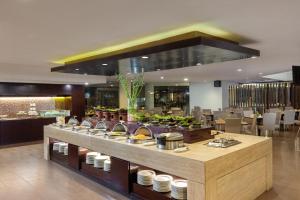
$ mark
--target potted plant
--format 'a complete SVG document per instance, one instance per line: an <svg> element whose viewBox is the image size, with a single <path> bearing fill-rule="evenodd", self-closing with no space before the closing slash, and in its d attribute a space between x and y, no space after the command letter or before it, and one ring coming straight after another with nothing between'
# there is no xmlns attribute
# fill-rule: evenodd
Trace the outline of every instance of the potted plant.
<svg viewBox="0 0 300 200"><path fill-rule="evenodd" d="M135 116L137 112L137 99L142 89L144 82L144 78L143 74L140 74L131 79L122 74L118 74L120 75L117 75L117 79L119 80L120 84L123 89L126 96L128 100L128 121L135 121Z"/></svg>

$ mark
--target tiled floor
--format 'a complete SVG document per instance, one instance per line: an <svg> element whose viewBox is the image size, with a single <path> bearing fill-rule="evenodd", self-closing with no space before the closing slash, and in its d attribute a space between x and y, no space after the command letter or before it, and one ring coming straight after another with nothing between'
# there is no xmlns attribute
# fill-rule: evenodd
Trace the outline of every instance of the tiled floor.
<svg viewBox="0 0 300 200"><path fill-rule="evenodd" d="M56 199L63 200L125 200L126 198L86 178L55 163L45 161L42 157L42 144L10 148L0 149L0 200L52 200ZM274 188L270 191L262 195L259 200L300 200L300 152L294 152L294 142L295 132L288 132L288 133L273 137L273 141L274 159L273 163L274 167Z"/></svg>

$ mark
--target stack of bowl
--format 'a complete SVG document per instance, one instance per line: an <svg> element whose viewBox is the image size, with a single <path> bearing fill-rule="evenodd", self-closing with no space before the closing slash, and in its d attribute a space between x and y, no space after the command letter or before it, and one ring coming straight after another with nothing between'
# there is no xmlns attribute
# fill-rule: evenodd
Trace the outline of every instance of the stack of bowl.
<svg viewBox="0 0 300 200"><path fill-rule="evenodd" d="M137 177L137 183L141 185L148 186L152 185L153 183L153 179L155 176L156 175L154 171L150 170L142 170L138 172Z"/></svg>
<svg viewBox="0 0 300 200"><path fill-rule="evenodd" d="M100 154L98 155L94 158L94 167L97 168L102 168L100 169L104 168L104 162L109 159L109 156L101 155Z"/></svg>
<svg viewBox="0 0 300 200"><path fill-rule="evenodd" d="M104 165L103 170L107 172L109 172L111 169L111 161L112 160L108 159L104 161Z"/></svg>
<svg viewBox="0 0 300 200"><path fill-rule="evenodd" d="M94 165L94 160L96 156L100 155L100 153L96 152L88 152L86 155L86 164Z"/></svg>
<svg viewBox="0 0 300 200"><path fill-rule="evenodd" d="M59 146L60 142L57 142L53 143L53 151L59 151Z"/></svg>
<svg viewBox="0 0 300 200"><path fill-rule="evenodd" d="M58 149L59 153L64 153L64 149L69 146L67 145L69 144L62 142L60 143L59 144L59 151Z"/></svg>
<svg viewBox="0 0 300 200"><path fill-rule="evenodd" d="M171 190L171 183L173 179L174 178L168 175L158 175L154 177L153 182L153 190L159 192L170 192Z"/></svg>
<svg viewBox="0 0 300 200"><path fill-rule="evenodd" d="M66 155L67 157L68 153L68 146L64 148L64 155Z"/></svg>
<svg viewBox="0 0 300 200"><path fill-rule="evenodd" d="M185 180L174 180L171 184L171 194L172 198L180 200L185 199L187 199L187 181Z"/></svg>

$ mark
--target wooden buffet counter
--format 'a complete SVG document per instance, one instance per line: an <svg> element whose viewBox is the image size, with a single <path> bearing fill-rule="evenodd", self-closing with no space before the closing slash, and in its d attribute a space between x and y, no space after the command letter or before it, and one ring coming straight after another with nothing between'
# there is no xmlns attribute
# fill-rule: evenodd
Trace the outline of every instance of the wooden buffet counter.
<svg viewBox="0 0 300 200"><path fill-rule="evenodd" d="M55 122L56 121L55 117L51 118L33 117L29 118L23 118L5 119L1 119L0 122L0 146L12 145L20 143L24 143L28 142L39 141L43 140L43 127L50 124Z"/></svg>
<svg viewBox="0 0 300 200"><path fill-rule="evenodd" d="M49 161L49 142L51 137L71 144L80 146L118 158L183 178L188 180L188 200L212 200L217 199L228 200L236 199L240 200L247 199L254 199L264 192L272 187L272 140L268 138L236 134L226 134L243 143L227 148L215 148L206 146L207 141L189 144L189 151L181 153L175 153L171 150L162 150L158 149L154 146L147 147L140 144L130 144L123 141L118 141L95 136L91 136L84 133L78 133L61 129L50 125L44 127L44 158Z"/></svg>

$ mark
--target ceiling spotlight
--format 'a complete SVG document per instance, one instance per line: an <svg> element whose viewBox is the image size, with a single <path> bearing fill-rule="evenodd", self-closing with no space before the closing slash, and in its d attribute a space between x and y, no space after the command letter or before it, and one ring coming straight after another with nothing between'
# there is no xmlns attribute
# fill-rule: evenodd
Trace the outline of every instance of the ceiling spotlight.
<svg viewBox="0 0 300 200"><path fill-rule="evenodd" d="M236 70L239 72L241 72L244 71L240 68Z"/></svg>
<svg viewBox="0 0 300 200"><path fill-rule="evenodd" d="M87 82L83 83L86 85L89 85L89 83Z"/></svg>
<svg viewBox="0 0 300 200"><path fill-rule="evenodd" d="M258 57L257 56L253 56L250 58L254 59Z"/></svg>
<svg viewBox="0 0 300 200"><path fill-rule="evenodd" d="M184 78L184 80L186 83L189 79L188 78Z"/></svg>
<svg viewBox="0 0 300 200"><path fill-rule="evenodd" d="M263 73L261 72L257 73L260 75L263 75Z"/></svg>
<svg viewBox="0 0 300 200"><path fill-rule="evenodd" d="M106 63L101 64L104 66L105 66L109 65Z"/></svg>
<svg viewBox="0 0 300 200"><path fill-rule="evenodd" d="M148 59L150 57L146 56L142 56L143 59Z"/></svg>
<svg viewBox="0 0 300 200"><path fill-rule="evenodd" d="M74 69L77 71L79 71L79 68Z"/></svg>
<svg viewBox="0 0 300 200"><path fill-rule="evenodd" d="M164 76L161 76L160 79L164 79Z"/></svg>

